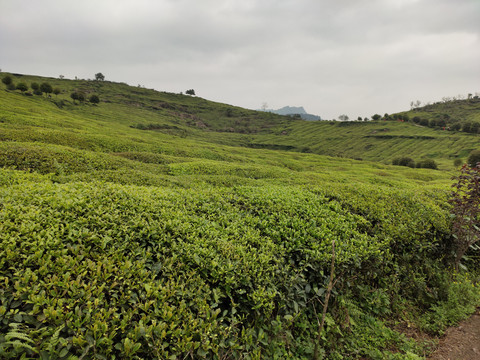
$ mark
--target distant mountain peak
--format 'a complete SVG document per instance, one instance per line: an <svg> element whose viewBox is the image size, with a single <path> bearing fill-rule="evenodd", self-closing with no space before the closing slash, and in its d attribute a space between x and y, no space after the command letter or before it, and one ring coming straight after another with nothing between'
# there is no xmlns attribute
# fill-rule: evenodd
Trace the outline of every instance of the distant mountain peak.
<svg viewBox="0 0 480 360"><path fill-rule="evenodd" d="M296 107L286 106L282 108L277 110L273 110L271 111L282 115L301 114L307 114L307 113L303 107L304 106Z"/></svg>
<svg viewBox="0 0 480 360"><path fill-rule="evenodd" d="M281 115L289 116L290 115L299 115L302 119L312 121L318 120L322 120L320 116L315 115L307 113L303 106L296 107L290 106L285 106L277 110L270 109L266 109L265 111L270 112Z"/></svg>

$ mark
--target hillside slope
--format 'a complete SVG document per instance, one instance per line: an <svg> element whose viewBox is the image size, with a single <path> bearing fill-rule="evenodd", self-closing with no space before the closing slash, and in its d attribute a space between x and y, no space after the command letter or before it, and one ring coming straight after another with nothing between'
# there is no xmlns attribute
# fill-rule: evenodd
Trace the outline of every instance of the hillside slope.
<svg viewBox="0 0 480 360"><path fill-rule="evenodd" d="M458 159L464 160L471 151L478 148L479 134L440 127L435 121L431 128L412 121L417 115L422 116L429 109L419 109L414 112L396 114L385 120L362 122L310 122L264 112L248 110L185 95L166 93L116 83L96 81L48 79L28 76L20 76L13 79L18 83L22 81L26 83L47 81L62 91L59 95L51 95L50 99L37 96L22 96L19 91L2 92L0 99L2 106L0 117L5 124L19 112L28 116L29 121L21 126L33 126L54 129L57 135L66 132L65 139L70 145L85 148L85 133L81 134L83 144L75 145L76 141L67 127L70 119L89 119L89 136L100 137L109 124L116 123L108 132L113 135L112 130L135 140L139 150L148 151L151 139L164 139L166 143L172 143L172 139L182 138L187 145L190 140L250 148L295 151L367 160L390 164L395 157L409 156L416 160L433 159L444 169L453 169L453 160ZM448 104L442 104L428 113L430 118L445 117L463 124L462 119L477 119L480 113L480 103L471 99ZM2 136L4 140L15 140L20 132L24 141L30 140L37 141L39 137L17 126L16 130L4 126L5 132ZM101 101L98 106L75 103L69 96L76 90L86 95L99 94ZM398 115L408 117L408 122L394 120ZM44 122L42 115L47 112L53 114ZM120 149L104 145L106 150L115 151ZM47 135L43 141L49 141Z"/></svg>
<svg viewBox="0 0 480 360"><path fill-rule="evenodd" d="M380 123L325 123L324 127L311 127L304 121L247 110L184 95L163 93L116 83L17 76L15 82L49 82L62 91L50 97L0 89L0 358L36 357L66 359L120 358L203 359L301 359L324 358L419 359L431 350L431 344L410 338L401 331L403 325L436 334L468 314L480 303L480 291L473 274L450 274L454 251L448 202L451 172L408 168L366 161L300 152L311 140L313 149L321 153L320 138L347 135L336 147L356 139L361 143ZM403 131L420 128L424 137L436 131L394 122L387 134L399 134L397 148L426 139L408 139ZM70 99L73 91L101 97L98 105ZM321 329L322 307L326 302L331 275L336 280ZM462 264L473 271L479 269L471 256ZM460 142L475 138L466 134ZM439 150L439 160L447 152Z"/></svg>

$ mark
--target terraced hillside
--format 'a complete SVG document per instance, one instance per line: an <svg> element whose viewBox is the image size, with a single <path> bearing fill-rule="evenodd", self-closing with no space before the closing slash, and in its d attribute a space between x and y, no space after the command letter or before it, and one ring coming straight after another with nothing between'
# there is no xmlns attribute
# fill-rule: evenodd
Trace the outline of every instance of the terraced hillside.
<svg viewBox="0 0 480 360"><path fill-rule="evenodd" d="M2 93L1 122L7 124L19 113L26 115L27 121L10 126L4 126L1 139L8 140L38 141L39 136L43 142L50 142L59 145L62 141L75 148L88 149L89 143L101 144L104 151L121 152L121 148L106 144L104 129L108 129L109 135L126 135L139 151L151 151L151 142L161 138L165 147L152 151L175 154L168 146L181 138L188 149L190 140L253 148L304 152L374 161L387 164L397 157L407 156L416 160L433 159L444 169L452 169L455 158L464 160L471 151L478 148L478 132L465 132L460 128L453 127L449 130L435 123L429 128L428 121L447 118L458 124L475 122L480 113L480 101L475 99L460 101L450 104L438 104L408 112L389 116L388 120L361 122L309 122L269 113L254 111L212 102L196 97L160 92L116 83L97 81L48 79L28 76L13 77L17 83L48 82L61 92L48 98L36 96L28 97L21 94L19 90ZM77 102L70 98L71 93L77 91L88 97L97 93L101 98L99 106ZM68 124L79 120L83 127L72 134ZM393 120L399 115L408 117L408 121ZM427 125L412 121L414 118L425 119ZM43 114L49 113L48 120ZM108 128L114 122L114 128ZM27 131L34 127L36 131Z"/></svg>
<svg viewBox="0 0 480 360"><path fill-rule="evenodd" d="M447 141L446 133L403 123L312 123L216 103L190 96L164 93L107 82L12 76L15 83L47 82L61 91L57 94L27 95L18 90L0 90L0 358L89 359L102 358L219 359L356 359L421 359L435 347L435 342L418 340L405 328L437 336L448 326L470 314L480 302L477 258L474 251L466 254L461 273L452 273L455 252L448 199L453 170L441 171L386 165L378 149L354 150L369 140L390 152L389 135L396 135L397 154L406 154L417 144L419 153L432 150L430 141ZM475 135L451 133L463 149L474 148ZM448 157L452 149L446 147L431 156L451 170ZM99 104L70 98L73 92L99 96ZM331 138L331 156L315 154L328 153L322 139ZM350 141L352 145L345 153L334 153Z"/></svg>

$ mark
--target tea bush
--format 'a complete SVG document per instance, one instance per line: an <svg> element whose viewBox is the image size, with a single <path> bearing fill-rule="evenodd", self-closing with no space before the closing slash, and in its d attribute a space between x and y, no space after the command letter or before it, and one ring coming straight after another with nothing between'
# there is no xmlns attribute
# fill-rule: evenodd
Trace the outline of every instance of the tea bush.
<svg viewBox="0 0 480 360"><path fill-rule="evenodd" d="M42 354L62 358L70 356L139 358L201 358L284 357L311 358L316 334L316 312L325 292L333 239L337 242L339 281L327 322L327 331L322 341L323 352L332 359L343 353L358 356L370 356L374 350L385 355L393 343L415 352L415 346L380 323L378 319L393 312L392 295L406 299L415 297L408 275L418 265L428 276L440 266L430 268L421 262L434 256L442 238L434 235L445 232L446 218L433 198L421 195L416 191L383 190L372 193L373 186L330 185L325 187L283 186L255 186L170 188L129 186L95 182L54 184L52 175L41 177L2 169L0 228L0 325L2 334L7 334L13 326L20 327L26 338L21 349L0 336L2 357L15 357L20 350L29 355ZM369 336L366 330L366 318L376 324ZM382 343L377 340L381 333L391 339ZM424 288L435 284L427 279ZM360 334L368 337L361 341Z"/></svg>

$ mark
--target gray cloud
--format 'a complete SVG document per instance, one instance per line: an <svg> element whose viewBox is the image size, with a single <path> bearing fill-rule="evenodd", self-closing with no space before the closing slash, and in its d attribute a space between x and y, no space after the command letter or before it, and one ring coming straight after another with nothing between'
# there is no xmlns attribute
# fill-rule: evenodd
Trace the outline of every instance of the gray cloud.
<svg viewBox="0 0 480 360"><path fill-rule="evenodd" d="M166 91L182 91L193 87L200 96L217 101L258 109L265 100L272 107L302 105L309 111L330 119L346 112L351 117L406 110L410 101L416 99L428 101L451 95L479 91L480 29L478 22L480 3L476 0L322 0L160 0L112 0L72 2L57 0L22 0L12 1L0 0L0 66L6 71L55 76L59 74L88 78L100 70L111 80L143 85Z"/></svg>

